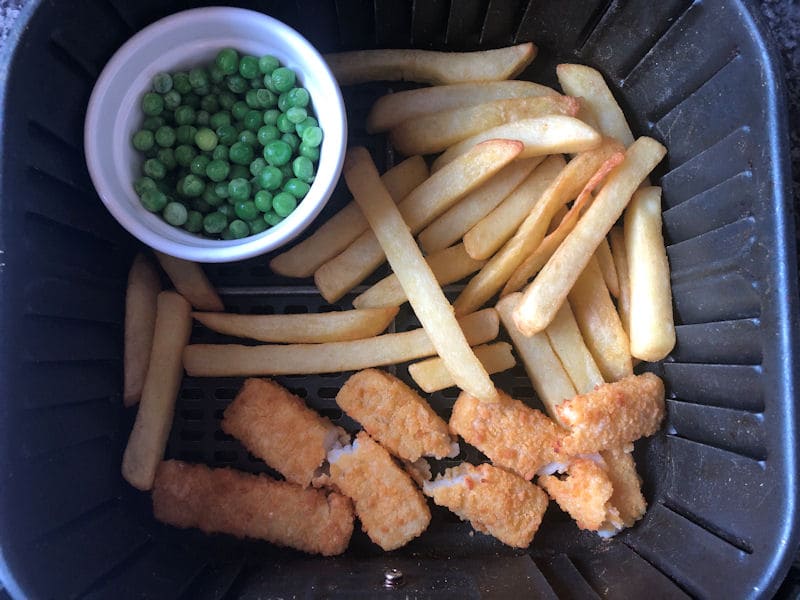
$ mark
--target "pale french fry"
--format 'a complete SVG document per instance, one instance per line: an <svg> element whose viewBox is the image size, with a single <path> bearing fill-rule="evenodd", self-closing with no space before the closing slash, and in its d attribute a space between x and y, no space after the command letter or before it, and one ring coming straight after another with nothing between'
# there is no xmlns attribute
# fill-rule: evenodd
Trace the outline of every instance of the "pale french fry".
<svg viewBox="0 0 800 600"><path fill-rule="evenodd" d="M199 264L170 256L154 250L155 255L177 291L196 309L204 311L224 311L224 305Z"/></svg>
<svg viewBox="0 0 800 600"><path fill-rule="evenodd" d="M273 343L320 343L363 339L377 335L384 331L398 312L397 307L390 307L311 314L249 315L195 312L193 317L208 328L223 334Z"/></svg>
<svg viewBox="0 0 800 600"><path fill-rule="evenodd" d="M517 160L509 164L481 186L470 193L419 233L418 241L424 252L431 253L444 249L452 245L499 204L543 161L545 157L535 157L527 159Z"/></svg>
<svg viewBox="0 0 800 600"><path fill-rule="evenodd" d="M429 255L426 259L427 263L440 285L444 286L458 281L480 269L484 262L472 259L465 251L462 243ZM353 306L357 308L397 307L407 301L407 297L396 275L392 274L373 285L353 300Z"/></svg>
<svg viewBox="0 0 800 600"><path fill-rule="evenodd" d="M180 385L182 373L181 355L189 339L192 325L190 304L180 295L174 292L166 291L159 294L154 336L148 369L135 422L124 452L121 470L123 477L133 486L141 490L151 490L157 468L163 457L173 419L175 402Z"/></svg>
<svg viewBox="0 0 800 600"><path fill-rule="evenodd" d="M546 236L554 232L569 212L569 208L565 205L563 205L557 210L555 214L551 220L546 233Z"/></svg>
<svg viewBox="0 0 800 600"><path fill-rule="evenodd" d="M518 187L493 210L471 228L464 236L464 245L471 257L478 259L487 259L497 252L514 234L531 211L536 202L543 197L542 185L548 188L566 165L562 155L554 155L547 158L522 185Z"/></svg>
<svg viewBox="0 0 800 600"><path fill-rule="evenodd" d="M521 72L536 57L537 49L531 42L493 50L456 53L406 49L366 50L327 54L324 58L340 85L347 85L375 81L412 81L421 83L442 84L469 82L497 81L512 78Z"/></svg>
<svg viewBox="0 0 800 600"><path fill-rule="evenodd" d="M287 251L273 258L270 262L271 271L285 276L301 278L311 276L317 268L343 251L362 233L368 230L368 223L355 202L351 201L322 225L308 238ZM381 178L393 199L397 202L403 199L429 176L427 164L421 156L413 156L396 165L383 174Z"/></svg>
<svg viewBox="0 0 800 600"><path fill-rule="evenodd" d="M605 82L601 73L591 67L575 64L559 64L556 70L559 83L566 94L583 98L586 109L594 118L599 127L599 131L604 135L615 138L627 147L633 143L633 136L623 113Z"/></svg>
<svg viewBox="0 0 800 600"><path fill-rule="evenodd" d="M632 365L629 340L609 294L596 260L593 256L578 278L568 296L570 305L584 340L606 381L613 382L632 374Z"/></svg>
<svg viewBox="0 0 800 600"><path fill-rule="evenodd" d="M482 184L518 156L522 148L519 142L507 140L491 140L474 148L470 152L451 164L448 169L442 169L413 190L397 207L410 232L415 235L467 194ZM358 284L385 261L385 254L372 231L366 231L343 252L320 267L314 274L315 282L320 292L328 302L333 303Z"/></svg>
<svg viewBox="0 0 800 600"><path fill-rule="evenodd" d="M557 313L555 318L545 331L549 341L571 381L579 394L588 392L604 382L600 369L586 346L571 309L569 303L564 303Z"/></svg>
<svg viewBox="0 0 800 600"><path fill-rule="evenodd" d="M574 153L592 149L601 143L602 137L598 132L576 118L562 115L551 115L543 117L522 120L493 127L453 145L435 160L432 167L432 172L436 172L479 143L492 139L501 139L518 140L524 144L524 149L518 158L564 153Z"/></svg>
<svg viewBox="0 0 800 600"><path fill-rule="evenodd" d="M557 415L555 408L562 402L575 396L577 392L544 332L529 337L522 334L517 328L514 322L513 315L514 310L521 297L521 293L515 293L504 298L497 304L496 308L501 320L509 335L539 398L550 415Z"/></svg>
<svg viewBox="0 0 800 600"><path fill-rule="evenodd" d="M453 386L455 383L446 368L440 356L411 364L408 368L409 374L423 391L430 393ZM512 353L512 346L505 342L496 342L498 343L477 346L472 349L489 374L497 373L513 368L516 362Z"/></svg>
<svg viewBox="0 0 800 600"><path fill-rule="evenodd" d="M142 254L137 254L129 271L126 294L124 333L124 377L123 402L125 406L132 406L139 401L144 383L152 347L157 308L157 297L161 290L161 283L158 271L152 263Z"/></svg>
<svg viewBox="0 0 800 600"><path fill-rule="evenodd" d="M377 133L386 131L405 121L424 115L441 111L471 106L496 100L553 95L560 95L554 89L533 82L512 80L508 81L465 83L434 86L388 94L381 97L374 103L367 118L366 127L368 133Z"/></svg>
<svg viewBox="0 0 800 600"><path fill-rule="evenodd" d="M184 366L189 376L216 377L334 373L400 363L435 355L436 350L424 329L420 328L411 331L386 334L361 340L315 344L269 345L246 346L236 345L193 344L186 347L183 356ZM458 322L468 343L478 345L495 339L499 331L498 315L494 309L486 309L464 317Z"/></svg>
<svg viewBox="0 0 800 600"><path fill-rule="evenodd" d="M401 123L391 130L389 138L391 143L401 154L407 155L437 153L463 140L496 126L515 121L554 115L564 115L575 117L581 104L578 99L568 96L542 96L499 100L473 106L451 109L421 116Z"/></svg>
<svg viewBox="0 0 800 600"><path fill-rule="evenodd" d="M388 261L405 291L411 306L456 384L462 389L479 399L488 400L496 398L496 391L490 377L471 349L442 290L424 259L400 212L391 200L380 180L369 152L364 148L357 147L348 151L343 171L346 182L384 250Z"/></svg>
<svg viewBox="0 0 800 600"><path fill-rule="evenodd" d="M610 292L614 298L619 298L619 280L609 244L607 239L603 238L594 253L600 267L605 282Z"/></svg>
<svg viewBox="0 0 800 600"><path fill-rule="evenodd" d="M630 342L631 352L635 357L649 361L657 361L666 357L675 345L676 337L673 318L669 266L662 235L661 198L661 187L647 187L637 191L625 212L624 223L624 234L630 281Z"/></svg>
<svg viewBox="0 0 800 600"><path fill-rule="evenodd" d="M609 233L610 244L619 282L620 293L617 300L617 304L618 310L623 327L630 338L630 283L628 261L626 252L624 235L622 226L615 225Z"/></svg>
<svg viewBox="0 0 800 600"><path fill-rule="evenodd" d="M601 241L621 215L635 190L665 155L666 149L652 138L640 137L626 150L625 161L613 171L589 208L524 293L523 298L517 306L515 317L519 329L528 336L541 331L549 324Z"/></svg>
<svg viewBox="0 0 800 600"><path fill-rule="evenodd" d="M455 305L457 314L466 314L474 311L500 290L522 262L540 243L550 220L548 216L558 209L559 193L569 186L560 184L560 173L545 191L542 198L534 206L512 238L489 261L469 283L456 300ZM591 198L591 192L603 179L606 173L622 160L622 155L614 152L589 179L570 210L579 214ZM568 198L572 194L561 196Z"/></svg>

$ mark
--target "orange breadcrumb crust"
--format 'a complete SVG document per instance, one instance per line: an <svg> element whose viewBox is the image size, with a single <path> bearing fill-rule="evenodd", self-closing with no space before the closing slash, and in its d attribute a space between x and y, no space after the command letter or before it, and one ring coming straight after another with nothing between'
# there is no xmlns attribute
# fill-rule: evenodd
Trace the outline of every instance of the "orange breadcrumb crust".
<svg viewBox="0 0 800 600"><path fill-rule="evenodd" d="M641 480L637 473L635 463L631 453L632 445L626 447L619 447L599 453L606 463L608 476L613 486L613 492L610 502L617 510L623 526L630 527L645 514L647 504L641 491Z"/></svg>

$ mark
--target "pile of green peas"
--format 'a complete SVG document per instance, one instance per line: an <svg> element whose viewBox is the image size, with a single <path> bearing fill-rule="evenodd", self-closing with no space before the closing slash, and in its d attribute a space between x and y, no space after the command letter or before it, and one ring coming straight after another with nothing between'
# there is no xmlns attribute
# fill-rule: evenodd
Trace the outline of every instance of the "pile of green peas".
<svg viewBox="0 0 800 600"><path fill-rule="evenodd" d="M323 135L317 120L311 113L309 92L299 84L295 71L283 66L275 56L241 56L234 48L220 50L213 63L183 72L159 73L152 79L152 90L144 94L140 105L145 118L132 139L133 147L144 155L143 175L133 183L144 208L163 217L166 222L187 231L216 239L237 239L256 234L276 225L294 211L298 203L306 196L315 177Z"/></svg>

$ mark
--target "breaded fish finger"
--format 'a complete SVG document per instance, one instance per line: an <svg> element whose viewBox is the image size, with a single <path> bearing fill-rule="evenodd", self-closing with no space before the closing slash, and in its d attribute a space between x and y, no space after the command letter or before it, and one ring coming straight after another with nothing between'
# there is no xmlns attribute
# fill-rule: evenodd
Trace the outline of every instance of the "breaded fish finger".
<svg viewBox="0 0 800 600"><path fill-rule="evenodd" d="M529 546L541 522L549 501L547 495L538 487L514 474L486 463L478 466L463 462L459 466L448 469L434 481L424 483L423 491L438 505L445 506L464 520L469 520L475 529L493 536L509 546L524 548Z"/></svg>
<svg viewBox="0 0 800 600"><path fill-rule="evenodd" d="M207 533L225 533L240 537L257 538L310 553L328 556L340 554L347 548L353 529L353 509L349 499L338 493L306 488L284 481L277 481L264 475L257 476L229 469L212 469L206 466L170 460L161 463L157 471L152 495L154 515L158 520L180 528L196 527Z"/></svg>
<svg viewBox="0 0 800 600"><path fill-rule="evenodd" d="M221 425L224 432L239 439L250 452L281 473L287 480L306 487L311 484L318 485L324 482L324 478L320 479L317 470L323 463L329 450L342 443L347 443L348 438L344 430L334 425L328 420L306 406L303 400L270 379L247 379L235 399L226 409Z"/></svg>
<svg viewBox="0 0 800 600"><path fill-rule="evenodd" d="M534 409L498 390L498 401L482 401L464 392L460 394L454 406L449 424L451 430L485 454L496 465L517 473L529 481L542 466L562 459L558 452L559 443L565 432L553 421L540 411Z"/></svg>
<svg viewBox="0 0 800 600"><path fill-rule="evenodd" d="M451 437L447 425L416 392L394 376L377 369L366 369L353 374L336 395L336 402L348 415L362 424L367 433L392 453L400 458L413 462L424 456L440 458L458 455L458 446Z"/></svg>
<svg viewBox="0 0 800 600"><path fill-rule="evenodd" d="M395 463L387 451L364 432L360 432L351 446L333 450L328 455L331 483L343 493L352 499L363 529L371 540L387 551L401 547L425 531L430 521L431 515L423 495L411 480L410 476Z"/></svg>
<svg viewBox="0 0 800 600"><path fill-rule="evenodd" d="M643 437L650 436L657 431L665 415L665 389L660 377L650 373L626 377L616 382L604 384L585 394L581 394L563 402L556 409L559 419L570 432L562 441L561 450L568 455L587 454L622 446Z"/></svg>

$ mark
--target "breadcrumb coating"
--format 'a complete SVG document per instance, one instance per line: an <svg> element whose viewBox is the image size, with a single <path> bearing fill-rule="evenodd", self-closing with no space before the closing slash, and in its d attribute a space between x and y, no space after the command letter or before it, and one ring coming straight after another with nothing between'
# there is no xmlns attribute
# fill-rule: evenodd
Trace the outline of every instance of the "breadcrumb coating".
<svg viewBox="0 0 800 600"><path fill-rule="evenodd" d="M560 442L565 433L556 423L540 411L531 408L498 389L497 401L479 400L465 392L460 394L454 406L449 424L452 431L485 454L496 465L513 471L529 481L543 465L563 459L564 455L559 453Z"/></svg>
<svg viewBox="0 0 800 600"><path fill-rule="evenodd" d="M378 369L365 369L351 376L337 394L336 402L349 416L361 423L370 436L399 458L412 462L424 456L434 457L439 459L458 454L458 449L449 433L447 425L431 408L425 400L411 388L394 376Z"/></svg>
<svg viewBox="0 0 800 600"><path fill-rule="evenodd" d="M226 468L212 469L206 466L171 460L161 463L156 474L152 495L155 519L180 528L196 527L207 533L227 533L240 538L245 537L265 540L280 546L291 547L308 553L329 556L340 554L347 548L353 529L353 508L349 499L337 493L308 488L284 481L277 481L264 475L253 475Z"/></svg>
<svg viewBox="0 0 800 600"><path fill-rule="evenodd" d="M600 453L607 467L608 475L613 487L613 492L610 502L617 510L623 526L630 527L638 520L644 516L647 506L645 499L641 491L641 479L638 475L632 453L632 444L625 447L618 447Z"/></svg>
<svg viewBox="0 0 800 600"><path fill-rule="evenodd" d="M529 546L540 524L548 504L547 495L537 486L514 474L486 463L478 466L463 462L459 466L448 469L434 481L425 483L423 490L437 505L445 506L464 520L468 520L476 530L493 536L509 546L524 548Z"/></svg>
<svg viewBox="0 0 800 600"><path fill-rule="evenodd" d="M337 443L347 443L348 437L344 431L308 407L303 400L272 380L251 378L247 379L235 399L226 409L221 425L224 432L239 439L249 451L282 474L287 480L305 487L312 484L316 486L323 484L325 479L318 476L317 470L325 460L328 450Z"/></svg>
<svg viewBox="0 0 800 600"><path fill-rule="evenodd" d="M339 490L353 500L356 513L361 521L363 529L371 540L387 551L401 547L426 530L431 518L430 511L424 497L406 472L396 464L386 449L370 438L368 433L361 431L352 445L331 451L328 456L330 467L330 482Z"/></svg>

